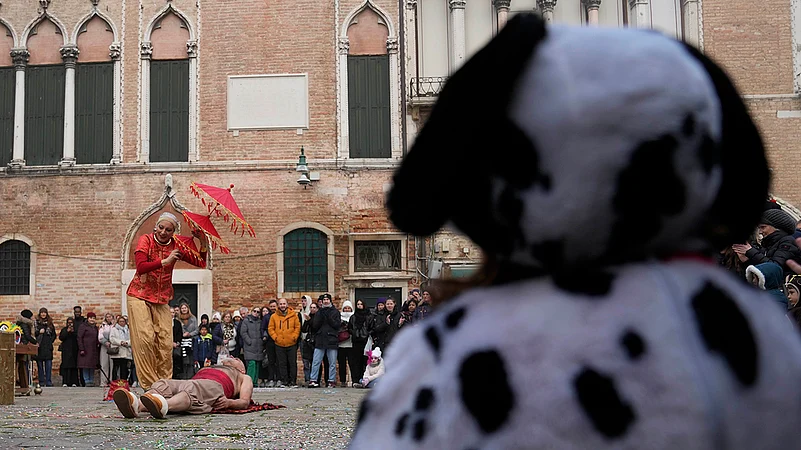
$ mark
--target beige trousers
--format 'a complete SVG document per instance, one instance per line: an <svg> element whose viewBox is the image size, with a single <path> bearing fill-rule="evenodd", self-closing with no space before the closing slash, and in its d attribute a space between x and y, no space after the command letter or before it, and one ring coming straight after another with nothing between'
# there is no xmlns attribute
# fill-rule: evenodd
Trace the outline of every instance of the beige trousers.
<svg viewBox="0 0 801 450"><path fill-rule="evenodd" d="M138 379L141 386L145 390L149 389L154 382L160 379L172 379L173 366L172 355L172 331L173 319L168 305L151 303L128 295L127 300L131 345Z"/></svg>

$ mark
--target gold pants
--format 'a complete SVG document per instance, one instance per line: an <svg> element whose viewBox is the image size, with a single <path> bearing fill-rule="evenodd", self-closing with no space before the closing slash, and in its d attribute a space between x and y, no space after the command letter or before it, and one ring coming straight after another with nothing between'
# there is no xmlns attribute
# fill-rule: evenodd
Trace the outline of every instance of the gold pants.
<svg viewBox="0 0 801 450"><path fill-rule="evenodd" d="M138 379L141 386L145 390L149 389L154 382L160 379L171 379L173 370L172 349L172 331L173 319L168 305L151 303L128 295L127 304L131 344Z"/></svg>

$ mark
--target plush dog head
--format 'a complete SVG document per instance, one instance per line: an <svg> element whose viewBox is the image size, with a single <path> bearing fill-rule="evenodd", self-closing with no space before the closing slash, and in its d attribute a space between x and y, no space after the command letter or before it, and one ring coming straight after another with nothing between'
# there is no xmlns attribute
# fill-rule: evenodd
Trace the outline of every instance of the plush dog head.
<svg viewBox="0 0 801 450"><path fill-rule="evenodd" d="M408 155L396 173L387 200L391 220L400 230L417 235L429 235L449 223L501 262L550 272L572 268L613 264L688 251L705 251L744 241L758 222L769 187L769 173L761 139L733 83L717 65L693 48L649 30L546 26L537 15L516 15L493 40L450 78Z"/></svg>

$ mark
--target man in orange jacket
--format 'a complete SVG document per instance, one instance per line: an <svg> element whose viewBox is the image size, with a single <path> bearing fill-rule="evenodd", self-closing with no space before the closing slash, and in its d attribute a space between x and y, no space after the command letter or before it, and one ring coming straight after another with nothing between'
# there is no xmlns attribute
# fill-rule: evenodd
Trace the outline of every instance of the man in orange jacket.
<svg viewBox="0 0 801 450"><path fill-rule="evenodd" d="M288 386L289 387L297 387L297 344L300 333L300 323L297 315L293 309L288 306L287 299L283 298L278 300L278 310L271 316L268 327L268 333L275 343L278 362L278 387Z"/></svg>

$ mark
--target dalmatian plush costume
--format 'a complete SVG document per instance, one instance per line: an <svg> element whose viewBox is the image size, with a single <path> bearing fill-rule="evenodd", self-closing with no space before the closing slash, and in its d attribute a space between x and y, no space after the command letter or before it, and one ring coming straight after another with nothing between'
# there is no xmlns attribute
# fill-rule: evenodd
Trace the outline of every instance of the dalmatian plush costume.
<svg viewBox="0 0 801 450"><path fill-rule="evenodd" d="M353 449L785 449L801 447L797 418L801 412L801 342L771 298L717 267L706 255L735 242L744 242L759 220L768 190L769 176L761 139L733 84L717 65L690 47L651 31L547 26L535 15L519 15L448 81L431 116L396 175L386 203L398 229L423 237L448 224L470 236L499 267L494 283L462 292L424 321L400 332L389 351L383 381L364 399L351 445Z"/></svg>

